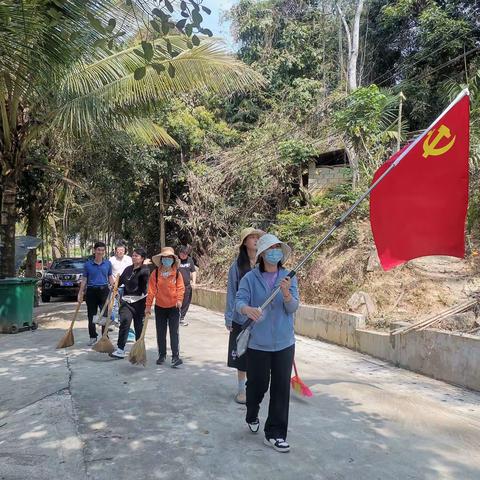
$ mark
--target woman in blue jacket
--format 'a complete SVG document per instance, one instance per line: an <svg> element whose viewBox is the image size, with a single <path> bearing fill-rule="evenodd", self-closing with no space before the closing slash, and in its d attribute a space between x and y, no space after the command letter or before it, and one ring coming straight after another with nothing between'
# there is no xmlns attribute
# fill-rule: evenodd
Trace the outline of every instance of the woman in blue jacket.
<svg viewBox="0 0 480 480"><path fill-rule="evenodd" d="M230 333L229 338L228 357L227 364L229 367L237 369L238 385L238 390L234 400L238 403L246 404L245 384L246 380L246 356L238 357L236 353L236 339L241 331L241 325L245 320L235 311L235 299L239 284L244 275L250 271L255 265L258 239L265 232L252 228L246 228L241 231L240 237L239 252L238 256L232 264L229 271L227 289L227 295L225 315L225 324L227 329Z"/></svg>
<svg viewBox="0 0 480 480"><path fill-rule="evenodd" d="M243 316L242 319L251 318L255 323L252 329L246 356L247 360L247 377L246 400L247 410L246 421L252 433L257 433L259 429L258 415L261 402L270 385L270 399L268 415L264 428L265 436L264 443L280 452L289 452L290 446L286 441L288 425L291 371L294 357L295 344L294 327L294 314L299 304L297 281L295 277L291 280L287 276L289 272L282 265L290 257L291 249L272 234L264 234L257 243L257 256L258 266L244 276L240 283L236 298L236 311ZM278 285L282 289L264 311L259 308Z"/></svg>

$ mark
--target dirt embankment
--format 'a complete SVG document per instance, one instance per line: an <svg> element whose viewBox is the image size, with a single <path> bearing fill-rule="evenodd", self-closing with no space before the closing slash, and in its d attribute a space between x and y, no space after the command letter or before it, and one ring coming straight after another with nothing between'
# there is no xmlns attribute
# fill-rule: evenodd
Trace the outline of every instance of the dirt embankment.
<svg viewBox="0 0 480 480"><path fill-rule="evenodd" d="M353 294L360 291L368 294L373 302L373 309L367 323L374 328L387 328L392 321L400 321L415 322L439 312L453 305L463 302L480 290L480 258L475 252L462 259L441 256L425 257L411 261L388 272L383 271L379 263L368 223L364 221L359 227L359 240L356 246L341 250L335 245L319 254L308 270L301 274L301 288L302 300L306 303L328 305L341 309L348 309L348 301ZM468 312L450 318L440 323L437 327L452 330L468 331L478 325L474 312Z"/></svg>

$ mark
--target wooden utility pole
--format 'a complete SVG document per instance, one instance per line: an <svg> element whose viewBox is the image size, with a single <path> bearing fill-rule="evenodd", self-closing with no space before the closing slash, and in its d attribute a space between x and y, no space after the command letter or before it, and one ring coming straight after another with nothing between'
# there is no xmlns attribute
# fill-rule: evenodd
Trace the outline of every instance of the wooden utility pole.
<svg viewBox="0 0 480 480"><path fill-rule="evenodd" d="M165 247L165 216L164 193L164 181L161 172L159 168L159 186L158 184L159 190L159 222L160 244L161 248Z"/></svg>

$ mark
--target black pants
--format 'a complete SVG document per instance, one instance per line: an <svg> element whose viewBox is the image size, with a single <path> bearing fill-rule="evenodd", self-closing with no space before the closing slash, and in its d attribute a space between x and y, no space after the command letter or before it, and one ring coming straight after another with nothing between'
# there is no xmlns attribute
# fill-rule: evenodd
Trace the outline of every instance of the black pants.
<svg viewBox="0 0 480 480"><path fill-rule="evenodd" d="M247 410L246 421L250 423L257 418L262 400L270 385L270 399L268 415L264 429L266 438L281 438L286 439L288 426L291 372L294 357L295 345L280 351L270 352L251 349L247 349L247 371L246 400Z"/></svg>
<svg viewBox="0 0 480 480"><path fill-rule="evenodd" d="M97 313L99 313L107 300L109 293L109 289L107 285L102 287L87 287L85 299L86 299L89 333L90 338L97 338L96 324L92 322L94 317ZM108 317L108 309L105 308L104 317ZM104 327L102 327L102 335L104 331Z"/></svg>
<svg viewBox="0 0 480 480"><path fill-rule="evenodd" d="M172 357L179 356L179 325L180 313L178 307L164 308L155 305L155 317L157 338L157 342L159 357L166 357L166 343L167 325L170 333L170 345L172 352Z"/></svg>
<svg viewBox="0 0 480 480"><path fill-rule="evenodd" d="M121 302L119 310L119 318L120 324L117 344L118 348L124 350L128 337L130 327L133 319L136 340L138 340L141 334L143 326L143 321L146 301L144 299L131 304L126 302Z"/></svg>
<svg viewBox="0 0 480 480"><path fill-rule="evenodd" d="M185 317L187 313L192 300L192 289L191 285L185 285L185 290L183 302L181 308L180 318L182 321Z"/></svg>

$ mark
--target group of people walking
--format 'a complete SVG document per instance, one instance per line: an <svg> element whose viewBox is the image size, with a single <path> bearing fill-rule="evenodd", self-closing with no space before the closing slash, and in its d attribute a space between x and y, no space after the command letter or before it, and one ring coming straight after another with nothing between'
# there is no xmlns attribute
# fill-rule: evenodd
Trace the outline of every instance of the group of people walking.
<svg viewBox="0 0 480 480"><path fill-rule="evenodd" d="M119 291L119 300L118 316L119 330L116 350L110 356L120 359L126 357L125 348L132 323L136 340L140 337L145 316L151 314L151 310L154 305L158 348L159 356L156 364L164 364L166 357L166 346L167 326L170 333L170 345L172 353L171 366L176 367L182 364L179 348L179 327L181 320L183 325L188 325L185 319L192 297L191 289L196 279L194 263L188 254L190 249L184 245L180 249L180 258L171 247L165 247L148 262L146 251L142 248L134 248L131 258L126 253L126 246L122 243L117 244L114 255L109 259L105 259L106 247L104 243L98 241L94 246L94 256L86 261L77 301L86 300L89 331L89 346L95 345L98 335L95 320L98 312L103 310L103 315L106 319L108 314L107 309L103 308L107 301L112 287L118 281ZM102 335L106 326L102 325Z"/></svg>
<svg viewBox="0 0 480 480"><path fill-rule="evenodd" d="M290 279L284 265L291 253L290 247L273 235L254 228L247 228L241 232L238 253L229 270L225 316L225 324L229 334L227 365L237 370L238 389L234 398L237 403L246 404L246 421L249 431L256 435L260 429L259 410L264 397L270 387L268 415L264 425L264 444L280 452L289 452L290 446L287 441L291 374L295 351L294 316L300 302L296 278ZM81 302L85 291L89 324L90 346L95 343L97 335L94 317L107 300L110 286L114 285L119 274L118 285L122 287L119 311L119 331L117 349L111 356L124 359L127 339L132 321L137 340L141 333L144 319L154 308L158 353L157 365L165 364L167 353L167 328L170 332L171 366L176 367L182 364L179 345L179 324L188 325L185 319L192 297L192 286L196 281L195 267L187 246L181 246L177 255L172 247L164 248L148 262L146 252L141 248L134 249L131 258L127 256L125 245L118 245L113 258L105 260L105 244L99 242L94 245L94 257L86 263L79 296ZM248 318L253 322L247 351L242 356L237 353L236 340ZM263 311L260 307L277 287L279 292Z"/></svg>

